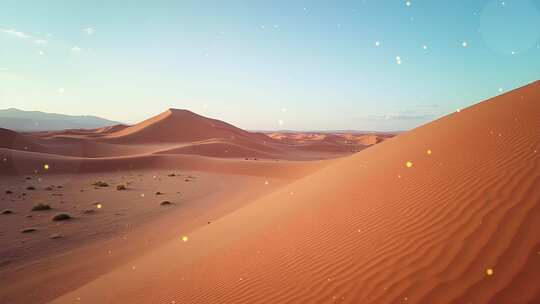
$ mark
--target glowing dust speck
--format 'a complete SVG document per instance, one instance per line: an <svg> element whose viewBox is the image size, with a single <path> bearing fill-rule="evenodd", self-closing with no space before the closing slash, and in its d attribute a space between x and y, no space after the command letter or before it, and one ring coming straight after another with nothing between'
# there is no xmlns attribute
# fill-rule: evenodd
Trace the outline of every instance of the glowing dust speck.
<svg viewBox="0 0 540 304"><path fill-rule="evenodd" d="M406 161L406 166L407 168L411 168L413 165L413 163L409 161L407 163Z"/></svg>
<svg viewBox="0 0 540 304"><path fill-rule="evenodd" d="M188 241L188 237L187 236L183 236L182 239L183 242L187 242Z"/></svg>
<svg viewBox="0 0 540 304"><path fill-rule="evenodd" d="M486 270L486 275L491 276L495 273L494 272L493 269L489 268L487 269Z"/></svg>
<svg viewBox="0 0 540 304"><path fill-rule="evenodd" d="M102 204L98 203L96 206L97 209L101 209L103 207Z"/></svg>
<svg viewBox="0 0 540 304"><path fill-rule="evenodd" d="M50 168L48 164L44 164L43 168L45 169L43 170L49 170L49 168Z"/></svg>
<svg viewBox="0 0 540 304"><path fill-rule="evenodd" d="M432 153L432 150L427 150L426 154L427 153L429 155L433 154Z"/></svg>

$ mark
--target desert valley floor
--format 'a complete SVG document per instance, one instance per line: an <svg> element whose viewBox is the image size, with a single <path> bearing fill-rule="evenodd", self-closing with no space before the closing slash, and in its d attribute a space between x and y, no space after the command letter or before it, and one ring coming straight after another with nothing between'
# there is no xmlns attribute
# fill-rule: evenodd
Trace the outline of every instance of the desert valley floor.
<svg viewBox="0 0 540 304"><path fill-rule="evenodd" d="M328 133L253 133L183 110L172 109L133 126L116 126L93 130L23 133L0 128L0 303L387 303L540 303L540 144L540 81L456 112L408 132L397 134L340 132Z"/></svg>

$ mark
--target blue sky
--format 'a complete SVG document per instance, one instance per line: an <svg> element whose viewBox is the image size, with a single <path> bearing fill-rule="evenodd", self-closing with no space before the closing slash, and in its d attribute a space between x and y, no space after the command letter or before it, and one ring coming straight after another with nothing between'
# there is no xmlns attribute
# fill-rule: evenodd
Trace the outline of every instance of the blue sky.
<svg viewBox="0 0 540 304"><path fill-rule="evenodd" d="M247 129L293 129L302 130L325 129L391 130L409 129L471 104L540 79L540 0L475 1L471 0L439 1L424 0L295 1L106 1L53 0L48 1L0 0L0 108L12 107L69 114L91 114L132 124L170 108L185 108L204 115L221 119Z"/></svg>

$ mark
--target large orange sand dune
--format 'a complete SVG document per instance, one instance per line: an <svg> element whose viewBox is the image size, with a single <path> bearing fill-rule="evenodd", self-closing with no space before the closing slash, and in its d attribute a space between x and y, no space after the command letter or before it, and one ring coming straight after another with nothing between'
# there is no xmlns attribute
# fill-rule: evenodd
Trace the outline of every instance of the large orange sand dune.
<svg viewBox="0 0 540 304"><path fill-rule="evenodd" d="M460 111L342 160L191 233L187 242L177 239L57 299L51 303L540 303L540 121L540 81L525 87Z"/></svg>

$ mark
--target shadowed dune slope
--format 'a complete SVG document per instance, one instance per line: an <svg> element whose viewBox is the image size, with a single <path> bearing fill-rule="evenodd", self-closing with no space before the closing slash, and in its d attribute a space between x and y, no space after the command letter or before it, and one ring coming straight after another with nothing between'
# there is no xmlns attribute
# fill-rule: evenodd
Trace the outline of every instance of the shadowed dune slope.
<svg viewBox="0 0 540 304"><path fill-rule="evenodd" d="M38 144L33 141L32 139L25 135L20 134L14 131L8 129L0 128L0 148L4 148L18 150L45 150L45 148Z"/></svg>
<svg viewBox="0 0 540 304"><path fill-rule="evenodd" d="M108 303L456 303L540 303L540 157L540 81L527 86L455 113L342 160L286 187L190 234L188 243L176 240L57 299L54 303Z"/></svg>

